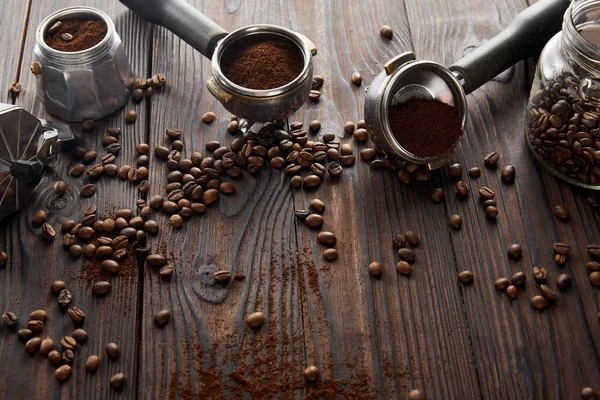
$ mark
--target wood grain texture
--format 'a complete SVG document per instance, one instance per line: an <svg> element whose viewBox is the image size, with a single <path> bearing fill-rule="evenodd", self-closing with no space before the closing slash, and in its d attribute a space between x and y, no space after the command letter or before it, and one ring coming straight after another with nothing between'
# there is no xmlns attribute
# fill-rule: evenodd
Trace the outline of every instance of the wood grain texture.
<svg viewBox="0 0 600 400"><path fill-rule="evenodd" d="M21 46L23 32L26 27L28 13L29 1L6 1L0 4L0 31L3 39L2 48L2 56L0 59L0 102L9 103L13 103L12 95L8 91L11 81L18 81L19 75L19 65L21 58Z"/></svg>
<svg viewBox="0 0 600 400"><path fill-rule="evenodd" d="M85 310L86 320L83 327L89 334L89 340L77 350L72 377L61 386L54 377L54 368L39 354L33 357L28 356L14 333L3 330L0 374L3 378L0 387L3 398L106 398L120 397L130 398L134 396L137 370L136 359L137 353L138 277L119 277L112 280L113 286L111 293L102 299L91 295L91 282L75 278L80 275L83 259L72 259L63 248L61 234L51 243L45 242L39 235L40 229L30 222L31 215L38 209L48 210L50 223L58 230L64 219L81 219L85 206L97 204L99 216L108 216L118 208L134 208L138 194L134 185L114 178L104 177L97 182L98 190L94 197L80 200L79 191L89 178L73 178L67 173L76 160L71 154L62 154L53 168L49 169L30 200L22 210L3 224L3 240L10 257L9 266L0 275L3 309L12 309L20 317L22 328L31 310L43 308L49 312L49 320L41 337L50 336L58 343L63 336L71 334L74 323L59 308L55 297L49 293L49 283L55 279L63 279L73 294L73 304ZM134 144L144 141L147 133L145 103L137 106L139 121L134 125L124 125L124 109L102 121L98 121L93 132L82 132L78 123L70 125L84 148L97 150L100 158L105 152L100 142L108 127L121 127L123 131L121 138L123 149L116 164L135 164ZM100 8L112 17L129 55L133 70L145 75L147 71L148 51L147 26L117 2L98 1L87 2L89 6ZM24 90L17 103L40 117L49 118L35 94L35 79L29 71L37 26L48 14L62 8L80 4L75 1L40 1L32 1L30 20L24 50L23 63L20 73ZM122 393L117 397L109 385L110 376L121 371L127 375L128 382ZM122 353L118 361L109 361L104 353L104 345L112 340L120 345ZM95 374L85 373L85 361L90 354L98 354L102 359L100 370ZM64 198L57 198L53 191L54 182L61 179L68 183L68 191ZM35 385L30 384L31 376L35 376Z"/></svg>
<svg viewBox="0 0 600 400"><path fill-rule="evenodd" d="M553 215L552 206L567 201L569 209L582 211L573 196L580 191L558 182L539 169L528 152L524 138L524 111L531 83L523 64L518 64L512 78L506 83L490 82L469 97L470 122L456 158L466 168L483 165L483 155L495 150L502 155L498 169L483 169L482 177L471 181L472 193L467 201L457 200L453 183L444 175L447 209L462 215L465 222L460 232L452 233L453 245L458 265L475 273L476 281L472 288L464 290L464 299L483 398L577 398L583 386L598 386L598 321L596 300L584 268L586 238L582 237L598 230L588 226L596 223L589 208L585 209L588 227L580 229L582 221L559 222ZM458 5L453 2L410 2L407 9L412 31L425 31L422 37L413 35L416 50L420 55L449 65L461 56L465 47L482 43L500 31L526 4L522 2L470 2ZM550 285L555 288L555 279L563 271L553 261L552 242L578 243L565 270L575 276L575 286L568 292L562 293L556 305L541 313L531 307L530 298L539 293L531 271L536 264L548 267ZM510 275L520 269L528 274L528 282L517 300L512 302L493 288L495 278ZM495 191L499 206L499 216L496 222L488 221L478 200L477 188L488 185ZM501 166L512 164L518 170L516 183L512 185L502 183L500 177ZM521 243L524 249L524 258L518 262L507 259L506 249L512 243ZM561 202L561 192L569 194ZM580 237L573 237L574 230Z"/></svg>

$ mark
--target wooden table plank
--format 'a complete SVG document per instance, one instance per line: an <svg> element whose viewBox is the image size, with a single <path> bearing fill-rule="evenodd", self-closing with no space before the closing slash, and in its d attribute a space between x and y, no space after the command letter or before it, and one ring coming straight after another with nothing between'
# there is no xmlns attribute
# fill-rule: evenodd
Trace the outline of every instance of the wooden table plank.
<svg viewBox="0 0 600 400"><path fill-rule="evenodd" d="M73 305L77 305L86 312L86 320L83 326L90 338L76 353L73 374L67 382L60 385L53 376L54 368L39 354L33 357L28 356L14 333L4 330L0 358L4 361L0 367L0 374L3 378L0 388L4 398L111 398L116 396L108 382L111 375L120 371L126 374L129 382L119 396L134 397L137 369L137 320L141 280L136 276L114 278L112 292L104 298L94 298L91 293L91 282L75 278L81 274L82 259L73 260L63 248L61 234L51 243L46 243L39 235L40 228L32 225L30 218L34 211L41 208L49 211L49 220L57 230L64 219L80 219L86 205L97 204L99 216L108 216L118 208L134 208L138 193L132 184L113 178L104 177L97 183L98 191L94 197L80 200L79 191L87 179L70 177L68 170L77 161L71 154L62 154L53 168L49 169L30 200L20 212L4 223L2 237L10 257L9 266L0 275L3 311L10 309L19 315L21 328L26 323L29 312L38 308L47 309L50 318L41 337L51 336L58 344L62 336L72 333L73 323L59 308L55 297L49 293L49 283L55 279L63 279L73 294ZM124 109L101 121L97 121L94 132L82 133L79 123L71 126L85 148L97 150L100 158L104 153L101 139L108 127L121 127L123 131L121 138L123 149L116 161L118 165L135 163L135 144L145 140L147 133L145 103L135 106L140 118L135 125L124 125ZM133 70L145 76L148 68L149 32L147 24L142 22L119 3L96 0L86 4L102 9L112 17L129 55ZM49 118L35 94L35 79L29 71L37 26L45 16L61 8L80 4L72 0L51 1L33 0L21 74L23 93L18 99L18 103L38 116ZM109 361L104 352L104 345L112 340L120 345L122 353L118 361ZM95 374L85 373L85 361L90 354L98 354L102 359L100 370ZM68 183L68 192L63 199L57 199L52 190L54 182L61 179ZM31 376L36 376L36 385L31 384Z"/></svg>
<svg viewBox="0 0 600 400"><path fill-rule="evenodd" d="M466 169L483 164L482 156L493 150L501 154L500 165L514 164L518 172L515 185L506 185L500 181L500 170L483 169L482 177L471 181L472 193L468 201L456 200L453 183L445 177L446 203L449 209L462 215L465 221L462 231L452 234L458 265L474 270L476 280L473 289L463 292L475 352L481 390L484 398L576 398L583 386L599 386L597 303L585 273L581 249L588 243L581 237L586 230L580 228L578 216L568 224L555 220L551 208L560 202L560 196L555 188L559 185L569 207L577 214L572 189L541 172L528 152L523 135L525 107L531 82L521 63L514 71L514 76L506 83L490 82L469 97L470 123L456 158ZM465 47L479 44L501 30L527 4L510 2L486 2L470 1L458 6L453 2L410 2L408 7L412 32L425 32L416 37L415 48L421 57L430 58L448 65L460 57ZM542 313L533 310L529 299L539 292L531 271L534 264L548 267L550 286L555 287L555 279L562 271L553 261L552 243L561 240L578 245L565 271L571 271L575 277L575 287L560 296L558 303ZM495 278L510 275L520 269L528 274L528 282L518 299L512 303L493 288ZM495 191L499 204L498 222L488 222L475 194L480 186L489 186ZM507 259L506 248L512 243L521 243L524 249L524 259L518 262ZM502 75L505 80L511 76L510 72ZM588 218L588 225L593 224L594 218ZM598 231L588 227L586 232ZM572 329L583 325L585 329Z"/></svg>
<svg viewBox="0 0 600 400"><path fill-rule="evenodd" d="M0 102L9 103L13 103L12 94L8 92L9 86L12 81L18 81L19 75L19 63L21 59L21 47L23 31L27 21L29 1L6 1L0 4L0 34L3 39L0 43L0 52L3 56L0 59Z"/></svg>

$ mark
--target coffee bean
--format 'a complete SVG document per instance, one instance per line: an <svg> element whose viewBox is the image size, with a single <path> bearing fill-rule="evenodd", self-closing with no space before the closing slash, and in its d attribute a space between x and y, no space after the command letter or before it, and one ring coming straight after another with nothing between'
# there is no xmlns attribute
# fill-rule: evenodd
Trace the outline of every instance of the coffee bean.
<svg viewBox="0 0 600 400"><path fill-rule="evenodd" d="M96 249L95 254L95 256L101 259L111 257L113 254L113 248L109 246L100 246Z"/></svg>
<svg viewBox="0 0 600 400"><path fill-rule="evenodd" d="M166 265L159 269L159 275L164 279L170 279L173 273L174 269L175 268L171 265Z"/></svg>
<svg viewBox="0 0 600 400"><path fill-rule="evenodd" d="M47 213L43 210L37 210L32 217L32 222L35 224L40 225L44 223L46 221L47 217Z"/></svg>
<svg viewBox="0 0 600 400"><path fill-rule="evenodd" d="M105 295L111 290L112 286L110 282L106 281L98 281L93 284L92 289L92 293L96 296L101 296Z"/></svg>
<svg viewBox="0 0 600 400"><path fill-rule="evenodd" d="M49 34L53 34L59 31L62 26L62 22L61 21L57 21L48 29L47 33Z"/></svg>
<svg viewBox="0 0 600 400"><path fill-rule="evenodd" d="M177 214L173 214L169 219L169 225L176 229L178 229L182 227L184 223L184 222L183 218L179 215Z"/></svg>
<svg viewBox="0 0 600 400"><path fill-rule="evenodd" d="M85 166L79 162L72 167L70 171L70 175L74 177L78 177L82 175L83 174L85 170Z"/></svg>
<svg viewBox="0 0 600 400"><path fill-rule="evenodd" d="M137 119L137 112L134 110L129 110L126 112L126 116L125 118L127 123L134 123Z"/></svg>
<svg viewBox="0 0 600 400"><path fill-rule="evenodd" d="M2 321L4 325L10 328L14 328L17 324L18 320L17 315L11 312L5 312L2 316Z"/></svg>
<svg viewBox="0 0 600 400"><path fill-rule="evenodd" d="M211 123L215 120L216 116L213 112L208 112L204 114L203 115L201 119L203 123L207 124Z"/></svg>
<svg viewBox="0 0 600 400"><path fill-rule="evenodd" d="M322 214L325 210L326 206L324 202L322 200L318 199L312 199L309 203L309 208L313 211L317 213Z"/></svg>
<svg viewBox="0 0 600 400"><path fill-rule="evenodd" d="M469 176L472 178L477 178L481 175L481 171L480 168L476 167L473 167L469 169Z"/></svg>
<svg viewBox="0 0 600 400"><path fill-rule="evenodd" d="M596 271L593 272L589 274L589 279L591 284L596 287L600 287L600 272Z"/></svg>
<svg viewBox="0 0 600 400"><path fill-rule="evenodd" d="M43 237L44 238L50 240L55 238L56 234L56 232L52 226L48 223L44 223L42 226L41 233Z"/></svg>
<svg viewBox="0 0 600 400"><path fill-rule="evenodd" d="M318 75L314 75L313 78L312 85L312 89L319 89L323 86L324 80L324 79L322 76Z"/></svg>
<svg viewBox="0 0 600 400"><path fill-rule="evenodd" d="M359 72L355 71L356 72L353 72L351 77L351 81L354 85L359 86L362 84L362 77Z"/></svg>
<svg viewBox="0 0 600 400"><path fill-rule="evenodd" d="M587 251L590 256L595 259L600 259L600 245L588 245L587 247Z"/></svg>
<svg viewBox="0 0 600 400"><path fill-rule="evenodd" d="M213 278L216 282L223 283L230 281L231 275L230 271L224 270L220 270L213 273Z"/></svg>
<svg viewBox="0 0 600 400"><path fill-rule="evenodd" d="M71 366L67 365L63 365L56 369L54 373L55 378L59 381L62 382L66 380L70 377L72 370Z"/></svg>
<svg viewBox="0 0 600 400"><path fill-rule="evenodd" d="M440 188L436 188L432 190L431 195L430 197L433 202L438 203L442 201L444 197L444 191Z"/></svg>
<svg viewBox="0 0 600 400"><path fill-rule="evenodd" d="M559 254L566 255L570 252L570 247L568 244L561 242L556 242L558 243L554 243L552 247L555 253Z"/></svg>
<svg viewBox="0 0 600 400"><path fill-rule="evenodd" d="M520 271L515 273L514 273L511 278L511 281L512 285L516 286L520 286L524 284L526 280L526 275L524 272Z"/></svg>
<svg viewBox="0 0 600 400"><path fill-rule="evenodd" d="M85 313L79 308L74 306L68 308L67 313L71 319L75 322L80 322L84 320L85 318Z"/></svg>
<svg viewBox="0 0 600 400"><path fill-rule="evenodd" d="M393 238L392 243L394 248L398 249L402 248L406 246L406 239L405 235L397 235Z"/></svg>
<svg viewBox="0 0 600 400"><path fill-rule="evenodd" d="M87 226L83 226L78 229L77 234L78 238L82 239L83 240L88 240L92 239L95 235L95 232L93 228Z"/></svg>
<svg viewBox="0 0 600 400"><path fill-rule="evenodd" d="M324 259L328 261L333 261L337 259L338 257L338 253L336 249L330 248L325 250L324 249L323 255Z"/></svg>
<svg viewBox="0 0 600 400"><path fill-rule="evenodd" d="M397 262L396 267L397 272L405 276L410 276L412 272L412 266L406 261L402 260Z"/></svg>
<svg viewBox="0 0 600 400"><path fill-rule="evenodd" d="M51 350L48 354L47 356L48 360L53 366L57 366L62 363L62 356L59 351L55 350Z"/></svg>
<svg viewBox="0 0 600 400"><path fill-rule="evenodd" d="M584 387L581 392L581 396L582 400L599 400L600 398L600 394L594 389L590 387Z"/></svg>
<svg viewBox="0 0 600 400"><path fill-rule="evenodd" d="M482 187L478 189L479 194L481 199L485 201L485 200L489 200L494 198L495 196L495 194L493 190L487 187Z"/></svg>
<svg viewBox="0 0 600 400"><path fill-rule="evenodd" d="M154 267L161 267L165 265L166 265L167 261L166 257L160 254L151 254L146 257L146 262L149 266Z"/></svg>
<svg viewBox="0 0 600 400"><path fill-rule="evenodd" d="M314 133L318 132L321 128L321 124L318 120L314 120L309 123L309 129Z"/></svg>
<svg viewBox="0 0 600 400"><path fill-rule="evenodd" d="M28 320L27 328L33 332L39 332L43 331L45 325L43 321L39 320L30 320L29 322Z"/></svg>
<svg viewBox="0 0 600 400"><path fill-rule="evenodd" d="M494 152L490 152L492 153L488 153L484 158L484 164L489 167L493 167L494 166L498 163L499 159L499 157L498 153Z"/></svg>
<svg viewBox="0 0 600 400"><path fill-rule="evenodd" d="M371 262L368 266L368 273L372 276L380 276L382 273L382 267L381 263L374 261L376 262Z"/></svg>
<svg viewBox="0 0 600 400"><path fill-rule="evenodd" d="M489 206L485 208L486 217L487 217L491 219L495 219L497 217L498 213L498 211L496 207L494 206Z"/></svg>
<svg viewBox="0 0 600 400"><path fill-rule="evenodd" d="M560 254L555 254L555 256L554 258L556 263L560 265L562 265L566 263L567 257L566 255Z"/></svg>
<svg viewBox="0 0 600 400"><path fill-rule="evenodd" d="M303 376L306 381L309 382L315 382L319 379L320 375L319 369L316 366L312 365L307 367L306 367L303 372Z"/></svg>
<svg viewBox="0 0 600 400"><path fill-rule="evenodd" d="M506 289L506 293L508 298L511 300L513 300L517 298L518 296L518 289L517 287L513 285L509 285Z"/></svg>
<svg viewBox="0 0 600 400"><path fill-rule="evenodd" d="M119 143L112 143L107 146L106 149L107 152L110 153L105 156L106 157L110 155L117 156L120 152L123 146ZM105 163L113 162L115 158L113 157L109 159L111 160L106 162ZM103 160L104 162L104 158L103 156Z"/></svg>
<svg viewBox="0 0 600 400"><path fill-rule="evenodd" d="M171 317L171 312L167 310L161 310L154 315L154 321L159 327L163 327L170 321Z"/></svg>
<svg viewBox="0 0 600 400"><path fill-rule="evenodd" d="M550 301L553 301L557 300L558 296L556 291L545 284L541 284L540 287L540 291L543 297Z"/></svg>
<svg viewBox="0 0 600 400"><path fill-rule="evenodd" d="M86 370L89 372L94 372L99 368L101 361L99 357L95 355L92 355L87 358L86 363Z"/></svg>
<svg viewBox="0 0 600 400"><path fill-rule="evenodd" d="M83 187L80 191L80 195L84 197L90 197L94 195L96 191L96 185L92 184L87 184L83 186Z"/></svg>
<svg viewBox="0 0 600 400"><path fill-rule="evenodd" d="M462 176L463 172L463 168L460 164L456 163L454 164L452 164L449 168L449 174L451 178L459 178Z"/></svg>
<svg viewBox="0 0 600 400"><path fill-rule="evenodd" d="M304 223L309 227L315 229L319 229L323 226L324 222L324 217L318 214L310 214L304 219Z"/></svg>
<svg viewBox="0 0 600 400"><path fill-rule="evenodd" d="M77 343L75 339L73 337L69 336L66 336L61 339L61 344L64 349L72 350L76 348L77 347Z"/></svg>
<svg viewBox="0 0 600 400"><path fill-rule="evenodd" d="M416 256L413 250L412 250L408 248L401 248L397 250L398 257L399 257L403 260L411 263L415 261Z"/></svg>
<svg viewBox="0 0 600 400"><path fill-rule="evenodd" d="M121 130L120 128L116 128L112 127L114 128L108 128L107 131L108 135L116 137L119 137L121 134Z"/></svg>
<svg viewBox="0 0 600 400"><path fill-rule="evenodd" d="M341 165L339 163L335 162L330 162L328 165L328 170L329 174L333 177L337 177L341 175L343 171L343 169Z"/></svg>
<svg viewBox="0 0 600 400"><path fill-rule="evenodd" d="M101 269L106 272L109 273L114 274L118 273L121 269L121 267L119 263L114 260L108 259L109 260L104 260L101 264Z"/></svg>
<svg viewBox="0 0 600 400"><path fill-rule="evenodd" d="M321 92L318 90L310 90L309 95L309 99L313 101L314 102L318 102L321 95Z"/></svg>
<svg viewBox="0 0 600 400"><path fill-rule="evenodd" d="M599 271L600 271L600 262L594 261L588 261L586 264L586 266L588 270L588 272Z"/></svg>
<svg viewBox="0 0 600 400"><path fill-rule="evenodd" d="M366 129L360 128L361 129L356 129L353 134L354 139L358 142L361 143L365 142L367 141L369 137L368 132Z"/></svg>
<svg viewBox="0 0 600 400"><path fill-rule="evenodd" d="M520 259L522 257L523 249L522 251L522 246L518 244L512 244L508 247L507 252L508 256L516 260Z"/></svg>
<svg viewBox="0 0 600 400"><path fill-rule="evenodd" d="M67 190L67 186L66 182L60 180L55 183L53 188L56 195L61 196L65 194Z"/></svg>
<svg viewBox="0 0 600 400"><path fill-rule="evenodd" d="M317 239L320 244L328 246L332 246L336 244L337 240L337 239L334 233L325 231L321 231L317 236Z"/></svg>
<svg viewBox="0 0 600 400"><path fill-rule="evenodd" d="M570 287L572 283L572 278L569 274L563 273L557 277L557 286L560 290L564 290Z"/></svg>
<svg viewBox="0 0 600 400"><path fill-rule="evenodd" d="M387 39L390 40L393 38L393 30L390 26L386 25L382 25L384 26L381 26L380 31L381 36L382 36Z"/></svg>
<svg viewBox="0 0 600 400"><path fill-rule="evenodd" d="M86 163L90 163L96 160L97 156L97 152L92 150L87 152L82 156L82 160Z"/></svg>
<svg viewBox="0 0 600 400"><path fill-rule="evenodd" d="M30 313L29 318L30 322L32 320L39 320L43 322L46 322L48 317L48 315L46 311L41 309L37 309L39 310L34 310L34 311Z"/></svg>
<svg viewBox="0 0 600 400"><path fill-rule="evenodd" d="M557 218L563 220L565 220L569 218L569 214L568 211L565 206L561 205L558 205L554 207L554 213Z"/></svg>
<svg viewBox="0 0 600 400"><path fill-rule="evenodd" d="M460 283L465 284L471 283L472 282L474 278L474 274L470 271L461 271L458 275L458 279Z"/></svg>
<svg viewBox="0 0 600 400"><path fill-rule="evenodd" d="M121 373L117 373L111 377L109 382L111 387L115 390L119 390L123 387L126 382L126 378L125 374Z"/></svg>
<svg viewBox="0 0 600 400"><path fill-rule="evenodd" d="M547 277L547 270L542 266L537 266L533 268L533 273L536 280L541 281L545 281Z"/></svg>
<svg viewBox="0 0 600 400"><path fill-rule="evenodd" d="M542 310L546 308L548 305L548 300L542 296L538 295L535 296L531 298L531 303L534 308L538 310Z"/></svg>
<svg viewBox="0 0 600 400"><path fill-rule="evenodd" d="M453 229L460 229L462 226L462 219L459 215L455 214L454 214L450 216L448 222L449 226Z"/></svg>
<svg viewBox="0 0 600 400"><path fill-rule="evenodd" d="M105 347L105 351L108 357L114 360L114 359L118 358L120 354L120 350L119 346L115 343L111 342L112 343L108 343Z"/></svg>
<svg viewBox="0 0 600 400"><path fill-rule="evenodd" d="M409 231L407 231L404 235L405 238L408 243L412 246L418 246L419 241L419 237L418 236L415 232Z"/></svg>
<svg viewBox="0 0 600 400"><path fill-rule="evenodd" d="M456 187L457 191L460 196L467 196L470 192L471 189L470 188L469 184L463 181L459 181L458 183L457 181Z"/></svg>
<svg viewBox="0 0 600 400"><path fill-rule="evenodd" d="M260 327L264 322L265 317L263 313L261 312L256 312L249 314L246 318L246 322L249 327L254 329Z"/></svg>
<svg viewBox="0 0 600 400"><path fill-rule="evenodd" d="M17 336L21 342L26 342L33 337L33 332L30 330L26 328L22 328L24 329L20 329L17 333Z"/></svg>
<svg viewBox="0 0 600 400"><path fill-rule="evenodd" d="M66 349L63 353L61 357L61 362L70 366L72 366L75 356L74 352L70 349Z"/></svg>
<svg viewBox="0 0 600 400"><path fill-rule="evenodd" d="M507 278L498 278L494 283L495 288L498 290L504 290L509 286L510 282L511 281Z"/></svg>
<svg viewBox="0 0 600 400"><path fill-rule="evenodd" d="M31 355L37 353L41 345L42 340L38 337L34 337L30 339L25 343L25 351Z"/></svg>
<svg viewBox="0 0 600 400"><path fill-rule="evenodd" d="M215 189L207 189L202 195L202 201L205 205L209 205L215 202L219 199L220 195L219 196L219 191Z"/></svg>
<svg viewBox="0 0 600 400"><path fill-rule="evenodd" d="M73 39L74 38L72 34L65 32L61 34L61 38L66 42L72 41Z"/></svg>

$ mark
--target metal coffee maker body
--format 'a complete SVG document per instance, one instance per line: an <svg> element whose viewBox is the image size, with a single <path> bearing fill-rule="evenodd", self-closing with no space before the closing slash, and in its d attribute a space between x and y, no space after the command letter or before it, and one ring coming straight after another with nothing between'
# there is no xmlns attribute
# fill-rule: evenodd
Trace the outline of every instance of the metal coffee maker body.
<svg viewBox="0 0 600 400"><path fill-rule="evenodd" d="M68 125L39 119L18 106L0 103L0 134L3 138L0 142L0 220L23 206L43 177L44 167L54 162L62 147L72 145L74 141L73 133Z"/></svg>
<svg viewBox="0 0 600 400"><path fill-rule="evenodd" d="M67 121L99 120L124 106L130 98L134 80L133 74L121 40L115 29L113 21L102 11L88 7L73 7L60 10L48 16L39 26L37 30L34 51L35 62L30 66L37 79L37 92L49 113ZM94 19L104 21L108 29L107 33L103 40L91 48L75 52L56 51L45 43L45 35L49 28L58 21L68 19Z"/></svg>

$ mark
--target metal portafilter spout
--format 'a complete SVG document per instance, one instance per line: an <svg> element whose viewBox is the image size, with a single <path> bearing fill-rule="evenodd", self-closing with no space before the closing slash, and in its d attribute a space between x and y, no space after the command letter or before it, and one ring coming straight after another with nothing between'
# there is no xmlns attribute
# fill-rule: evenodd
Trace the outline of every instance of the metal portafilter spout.
<svg viewBox="0 0 600 400"><path fill-rule="evenodd" d="M211 60L213 76L206 83L208 89L223 105L226 109L235 115L246 120L266 122L285 118L301 107L308 97L312 83L313 67L312 58L317 51L314 45L304 36L281 26L271 25L252 25L238 29L230 33L183 0L119 0L125 5L138 14L154 24L164 26ZM283 86L266 90L254 90L237 85L227 78L221 69L221 65L225 60L230 61L236 57L238 46L249 39L267 40L272 39L284 40L294 45L302 55L304 63L301 73L293 80Z"/></svg>
<svg viewBox="0 0 600 400"><path fill-rule="evenodd" d="M385 64L384 71L377 76L369 88L365 100L364 111L367 128L375 144L387 153L403 160L426 165L430 169L437 169L449 161L454 153L454 146L439 157L429 158L418 157L404 149L395 138L388 120L388 111L391 105L402 103L411 98L419 98L438 101L457 107L461 117L463 134L467 118L467 103L466 96L505 70L521 60L539 55L547 41L561 29L562 18L571 0L540 0L520 13L502 32L467 55L448 68L436 62L417 60L412 52L403 53Z"/></svg>

